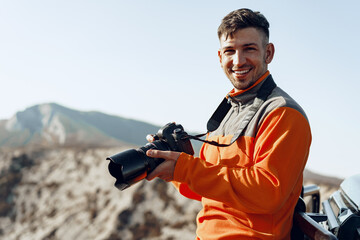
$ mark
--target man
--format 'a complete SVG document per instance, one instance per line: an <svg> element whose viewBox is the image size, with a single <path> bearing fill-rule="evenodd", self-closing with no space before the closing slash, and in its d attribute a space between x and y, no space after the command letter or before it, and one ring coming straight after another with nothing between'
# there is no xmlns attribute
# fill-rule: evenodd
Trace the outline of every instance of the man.
<svg viewBox="0 0 360 240"><path fill-rule="evenodd" d="M169 151L149 150L146 154L151 157L162 158L166 160L147 177L148 181L158 176L167 181L172 181L181 193L185 196L202 202L203 208L197 218L197 239L289 239L294 209L302 188L302 175L308 156L311 140L311 131L306 115L298 104L288 95L278 87L273 86L262 104L255 111L241 133L232 140L253 108L259 93L272 79L268 69L274 55L274 45L269 42L269 23L262 14L246 9L240 9L227 14L218 29L220 48L218 52L221 66L234 87L227 97L232 106L217 129L207 135L207 140L229 145L228 147L220 147L205 143L202 147L199 158L187 154Z"/></svg>

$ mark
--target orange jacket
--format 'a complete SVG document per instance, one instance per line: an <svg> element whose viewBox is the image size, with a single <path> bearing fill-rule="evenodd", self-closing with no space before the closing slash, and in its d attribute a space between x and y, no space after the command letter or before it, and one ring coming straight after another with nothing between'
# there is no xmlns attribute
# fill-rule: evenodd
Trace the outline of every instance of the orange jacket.
<svg viewBox="0 0 360 240"><path fill-rule="evenodd" d="M218 147L204 143L198 158L182 152L177 161L174 176L174 184L184 196L202 201L203 208L197 216L197 239L290 239L290 232L292 225L293 211L301 191L303 180L302 175L308 156L311 140L311 133L309 124L305 114L299 105L284 92L277 86L250 122L241 136L230 147ZM207 136L207 140L213 140L219 143L229 144L234 133L242 119L253 102L256 93L269 73L269 71L250 88L237 94L230 92L232 107L218 129Z"/></svg>

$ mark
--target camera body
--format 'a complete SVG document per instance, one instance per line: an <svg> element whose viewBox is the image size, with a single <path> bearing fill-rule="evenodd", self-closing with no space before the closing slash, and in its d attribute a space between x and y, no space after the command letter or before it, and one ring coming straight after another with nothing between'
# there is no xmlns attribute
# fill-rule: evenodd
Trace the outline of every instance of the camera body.
<svg viewBox="0 0 360 240"><path fill-rule="evenodd" d="M147 144L137 149L130 149L116 154L107 158L107 160L110 160L108 168L111 175L116 178L115 186L119 189L123 190L138 182L143 179L159 165L164 161L164 159L158 158L152 158L147 156L146 153L149 149L154 149L168 151L184 152L193 156L194 151L187 134L181 124L169 123L159 129L156 135L154 135L154 141Z"/></svg>

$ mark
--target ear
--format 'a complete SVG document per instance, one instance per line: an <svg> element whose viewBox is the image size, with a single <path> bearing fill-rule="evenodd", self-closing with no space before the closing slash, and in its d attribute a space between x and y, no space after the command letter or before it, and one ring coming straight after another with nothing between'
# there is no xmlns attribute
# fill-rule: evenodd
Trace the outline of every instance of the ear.
<svg viewBox="0 0 360 240"><path fill-rule="evenodd" d="M274 44L270 43L266 45L265 54L265 63L267 64L271 63L272 60L274 56L275 51Z"/></svg>
<svg viewBox="0 0 360 240"><path fill-rule="evenodd" d="M221 67L223 67L222 62L222 54L219 48L218 53L218 55Z"/></svg>

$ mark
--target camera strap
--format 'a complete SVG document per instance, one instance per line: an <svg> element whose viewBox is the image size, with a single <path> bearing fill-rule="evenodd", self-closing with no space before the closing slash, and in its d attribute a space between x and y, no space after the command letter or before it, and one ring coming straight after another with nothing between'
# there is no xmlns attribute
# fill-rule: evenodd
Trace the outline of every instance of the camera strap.
<svg viewBox="0 0 360 240"><path fill-rule="evenodd" d="M207 133L193 136L189 135L189 138L220 147L225 147L229 146L236 141L247 126L256 113L257 112L276 86L276 85L271 75L269 75L260 88L255 99L248 112L240 124L239 129L235 133L231 140L230 144L220 144L214 141L210 141L201 139L205 135L216 130L220 125L222 121L225 117L231 108L230 99L224 98L209 120L207 124Z"/></svg>

